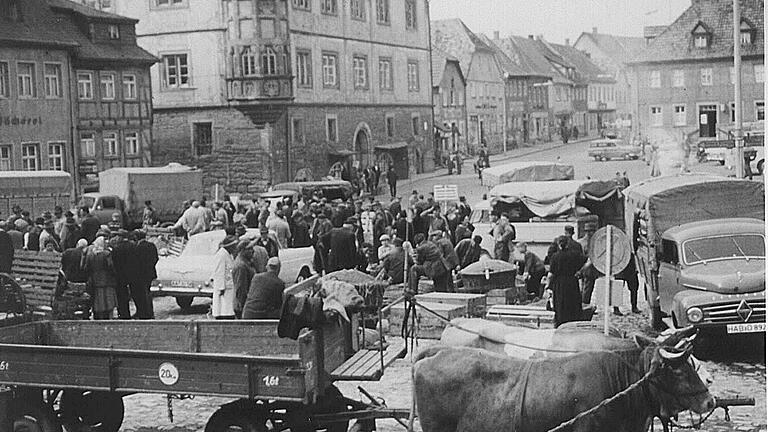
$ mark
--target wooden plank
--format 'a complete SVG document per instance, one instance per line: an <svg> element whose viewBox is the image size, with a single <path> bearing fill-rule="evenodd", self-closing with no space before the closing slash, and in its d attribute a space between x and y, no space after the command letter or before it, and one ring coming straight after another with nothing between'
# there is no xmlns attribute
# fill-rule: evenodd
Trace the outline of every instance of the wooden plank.
<svg viewBox="0 0 768 432"><path fill-rule="evenodd" d="M448 304L460 305L467 307L467 315L471 317L481 317L485 316L487 295L481 294L455 293L446 293L434 292L432 293L416 295L416 300L422 302Z"/></svg>
<svg viewBox="0 0 768 432"><path fill-rule="evenodd" d="M381 366L381 360L379 351L375 350L365 350L361 356L359 351L354 357L331 373L331 379L338 381L374 381L379 379L383 373ZM402 341L390 345L384 352L384 368L388 367L397 359L402 357L406 351L406 347Z"/></svg>

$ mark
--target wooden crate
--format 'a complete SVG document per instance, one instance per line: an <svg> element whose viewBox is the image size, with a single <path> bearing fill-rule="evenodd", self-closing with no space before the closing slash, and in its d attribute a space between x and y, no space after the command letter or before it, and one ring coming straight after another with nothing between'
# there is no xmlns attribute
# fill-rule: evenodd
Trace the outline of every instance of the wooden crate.
<svg viewBox="0 0 768 432"><path fill-rule="evenodd" d="M461 305L466 307L468 317L484 317L486 310L486 295L482 294L452 293L440 293L434 292L427 294L420 294L416 296L417 302Z"/></svg>
<svg viewBox="0 0 768 432"><path fill-rule="evenodd" d="M442 320L430 313L418 307L417 306L416 313L418 330L417 331L417 337L425 339L439 339L446 325ZM437 313L449 320L466 316L467 310L466 306L452 304L430 303L424 302L423 306ZM403 305L398 305L389 310L389 319L390 325L389 330L389 334L395 336L400 336L401 332L404 309Z"/></svg>
<svg viewBox="0 0 768 432"><path fill-rule="evenodd" d="M518 289L510 287L512 288L493 289L487 292L487 300L486 302L488 307L495 305L505 305L514 304L517 297Z"/></svg>
<svg viewBox="0 0 768 432"><path fill-rule="evenodd" d="M499 321L511 325L522 325L527 327L542 328L554 328L554 312L548 311L544 308L536 306L504 305L494 305L489 307L485 319Z"/></svg>

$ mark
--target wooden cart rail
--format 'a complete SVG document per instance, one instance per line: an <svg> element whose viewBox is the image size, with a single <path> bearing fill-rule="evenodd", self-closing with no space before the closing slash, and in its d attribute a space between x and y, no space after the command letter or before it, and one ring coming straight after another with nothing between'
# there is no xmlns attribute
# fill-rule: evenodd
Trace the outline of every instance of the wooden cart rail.
<svg viewBox="0 0 768 432"><path fill-rule="evenodd" d="M25 296L27 307L34 315L43 318L50 318L52 313L52 305L55 293L61 260L61 254L56 252L43 252L20 250L15 250L12 268L12 276L20 285Z"/></svg>

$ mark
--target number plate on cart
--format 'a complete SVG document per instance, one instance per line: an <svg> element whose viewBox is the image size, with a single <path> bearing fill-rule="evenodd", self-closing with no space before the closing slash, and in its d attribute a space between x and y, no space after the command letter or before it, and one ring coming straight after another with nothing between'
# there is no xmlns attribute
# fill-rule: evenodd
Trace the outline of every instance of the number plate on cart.
<svg viewBox="0 0 768 432"><path fill-rule="evenodd" d="M727 325L727 334L741 333L745 333L766 332L766 323L745 323L743 324L731 324Z"/></svg>

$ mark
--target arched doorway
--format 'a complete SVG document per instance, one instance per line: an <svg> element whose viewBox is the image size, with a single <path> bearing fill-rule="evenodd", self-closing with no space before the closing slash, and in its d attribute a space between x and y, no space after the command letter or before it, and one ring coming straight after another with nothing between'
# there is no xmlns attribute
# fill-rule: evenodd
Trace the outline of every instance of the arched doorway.
<svg viewBox="0 0 768 432"><path fill-rule="evenodd" d="M371 164L370 135L367 124L361 123L357 128L355 133L353 146L355 154L353 157L357 163L357 167L363 168L366 166Z"/></svg>

